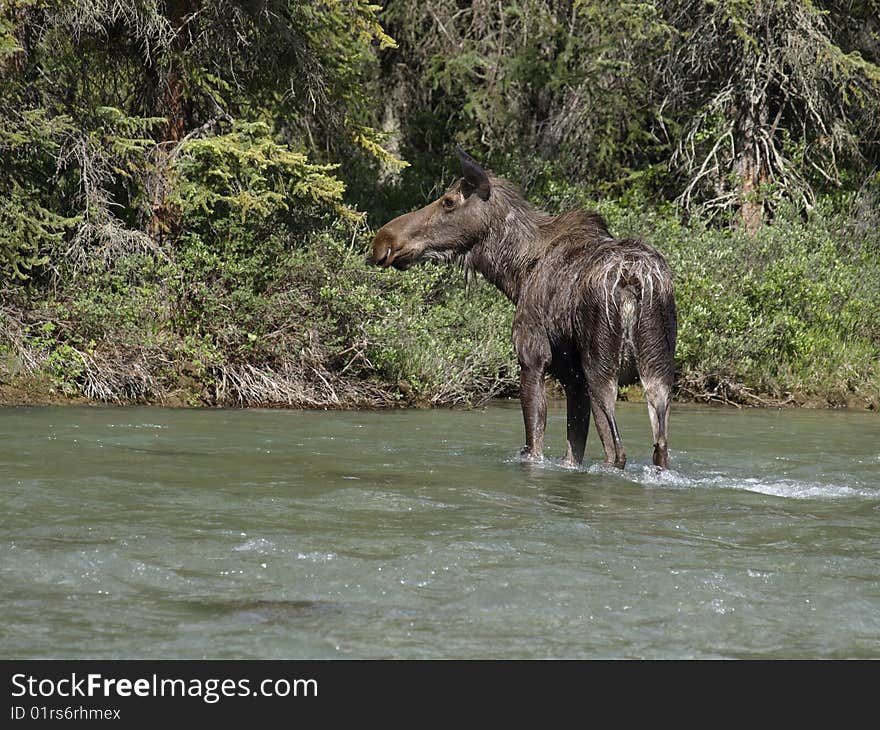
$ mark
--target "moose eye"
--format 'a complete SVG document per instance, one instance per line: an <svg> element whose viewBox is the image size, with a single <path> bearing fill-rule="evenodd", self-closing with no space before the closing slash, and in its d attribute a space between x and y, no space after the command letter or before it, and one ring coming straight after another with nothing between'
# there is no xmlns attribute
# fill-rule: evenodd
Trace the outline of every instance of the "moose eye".
<svg viewBox="0 0 880 730"><path fill-rule="evenodd" d="M450 211L454 209L456 205L454 199L450 197L444 197L441 201L442 206L446 211Z"/></svg>

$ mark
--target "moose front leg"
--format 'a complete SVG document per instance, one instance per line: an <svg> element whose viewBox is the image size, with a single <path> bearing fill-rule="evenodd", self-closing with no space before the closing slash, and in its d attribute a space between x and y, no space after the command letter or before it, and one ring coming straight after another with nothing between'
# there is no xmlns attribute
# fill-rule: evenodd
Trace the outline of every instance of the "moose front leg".
<svg viewBox="0 0 880 730"><path fill-rule="evenodd" d="M544 378L551 361L551 350L549 341L543 328L529 316L529 311L522 300L518 303L513 324L512 338L520 368L520 395L526 435L526 444L520 453L526 458L533 461L543 460L544 435L546 424L546 400Z"/></svg>
<svg viewBox="0 0 880 730"><path fill-rule="evenodd" d="M520 374L520 397L524 420L526 439L526 444L520 454L530 460L539 461L543 459L544 436L546 425L546 398L544 382L544 367L539 368L522 366Z"/></svg>

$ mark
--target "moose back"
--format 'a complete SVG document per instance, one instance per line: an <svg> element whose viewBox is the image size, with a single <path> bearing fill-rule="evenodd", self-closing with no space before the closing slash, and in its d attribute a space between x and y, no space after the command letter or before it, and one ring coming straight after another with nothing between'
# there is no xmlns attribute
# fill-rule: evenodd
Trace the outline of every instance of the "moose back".
<svg viewBox="0 0 880 730"><path fill-rule="evenodd" d="M514 304L513 341L520 367L520 396L526 432L525 458L542 460L546 416L545 373L552 373L563 385L567 403L567 462L576 466L583 460L591 412L604 449L606 464L622 468L627 460L615 419L615 404L618 385L633 382L637 373L646 396L653 437L653 464L668 468L667 430L674 370L677 319L671 270L660 253L639 239L614 239L600 215L576 209L554 217L536 210L509 182L488 173L466 153L459 152L463 175L440 198L421 209L395 218L376 232L372 252L373 264L405 270L428 259L460 264L467 270L479 272L508 296Z"/></svg>

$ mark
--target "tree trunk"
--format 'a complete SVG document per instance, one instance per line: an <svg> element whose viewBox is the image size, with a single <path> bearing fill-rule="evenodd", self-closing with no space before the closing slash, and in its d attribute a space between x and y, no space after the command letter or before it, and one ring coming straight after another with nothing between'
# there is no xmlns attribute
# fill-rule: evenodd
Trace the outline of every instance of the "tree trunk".
<svg viewBox="0 0 880 730"><path fill-rule="evenodd" d="M740 188L739 195L741 203L739 213L741 222L746 231L750 236L754 236L763 223L763 201L761 197L761 186L766 180L760 168L760 164L749 155L744 155L736 161L736 168L740 181Z"/></svg>
<svg viewBox="0 0 880 730"><path fill-rule="evenodd" d="M192 124L192 104L187 95L182 56L189 45L188 20L197 8L198 0L169 0L166 4L166 15L175 32L171 47L167 65L162 76L160 91L157 100L157 115L166 118L160 129L155 162L156 169L151 201L152 215L148 228L149 236L159 243L167 239L173 242L178 237L181 225L180 210L169 200L172 184L170 177L170 159L175 148L186 135Z"/></svg>
<svg viewBox="0 0 880 730"><path fill-rule="evenodd" d="M766 100L763 95L751 94L741 108L744 112L737 125L736 145L738 149L734 162L734 169L739 180L740 220L747 233L753 237L762 225L764 216L763 185L768 181L768 172L765 162L761 158L759 140L759 133L767 129L768 110ZM753 88L758 85L753 82Z"/></svg>
<svg viewBox="0 0 880 730"><path fill-rule="evenodd" d="M382 131L389 135L385 145L386 150L396 158L400 158L401 130L401 119L406 116L407 106L407 94L404 76L405 72L404 64L396 64L389 74L390 78L386 90L382 126ZM384 161L380 166L379 175L379 182L384 183L394 180L400 180L400 171Z"/></svg>

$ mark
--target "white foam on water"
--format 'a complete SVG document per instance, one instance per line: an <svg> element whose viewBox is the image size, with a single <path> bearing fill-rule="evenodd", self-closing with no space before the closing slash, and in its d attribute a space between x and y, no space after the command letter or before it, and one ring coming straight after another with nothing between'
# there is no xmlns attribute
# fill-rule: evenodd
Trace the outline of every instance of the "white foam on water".
<svg viewBox="0 0 880 730"><path fill-rule="evenodd" d="M121 428L144 429L168 429L167 425L148 423L139 424L129 423L121 423L117 424L108 424L107 428Z"/></svg>
<svg viewBox="0 0 880 730"><path fill-rule="evenodd" d="M233 548L234 551L243 552L256 552L262 554L266 554L275 551L275 545L270 541L263 538L253 538L248 540L244 543Z"/></svg>
<svg viewBox="0 0 880 730"><path fill-rule="evenodd" d="M804 482L793 480L768 480L756 478L727 478L730 483L720 485L732 488L736 488L767 495L786 498L805 499L871 498L880 500L880 491L849 486L841 484L827 484Z"/></svg>
<svg viewBox="0 0 880 730"><path fill-rule="evenodd" d="M623 471L622 476L634 482L651 486L656 486L676 488L684 488L697 486L697 482L693 478L689 477L674 469L662 469L654 465L633 463Z"/></svg>
<svg viewBox="0 0 880 730"><path fill-rule="evenodd" d="M862 485L856 480L849 484L838 481L824 482L771 476L767 477L744 476L715 472L692 476L675 469L664 469L642 462L630 461L623 470L597 462L574 467L561 459L545 458L539 461L531 461L518 455L505 460L505 463L518 463L530 468L553 472L568 472L577 471L596 476L609 476L645 486L672 489L731 489L751 492L789 499L850 499L855 498L880 500L880 489Z"/></svg>
<svg viewBox="0 0 880 730"><path fill-rule="evenodd" d="M741 490L777 497L792 499L830 499L863 498L880 500L880 490L844 484L769 477L751 477L734 475L714 474L697 477L691 477L673 469L663 470L651 465L642 464L624 470L623 477L640 484L671 488L717 488Z"/></svg>
<svg viewBox="0 0 880 730"><path fill-rule="evenodd" d="M603 467L599 464L589 465L573 465L561 458L542 457L539 461L519 454L515 454L502 461L506 464L518 464L525 467L551 471L574 472L593 472L598 469L600 473L620 473L612 467Z"/></svg>
<svg viewBox="0 0 880 730"><path fill-rule="evenodd" d="M299 552L296 556L298 560L305 560L316 563L329 561L333 560L337 557L336 553L328 552L326 553L318 551L312 551L307 553Z"/></svg>

